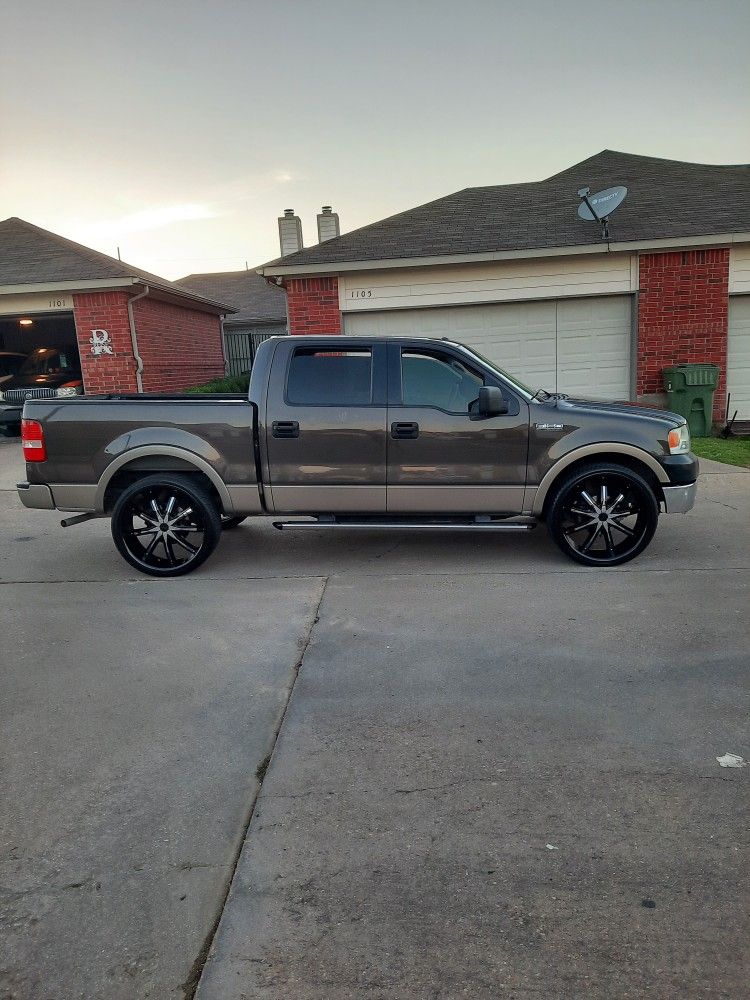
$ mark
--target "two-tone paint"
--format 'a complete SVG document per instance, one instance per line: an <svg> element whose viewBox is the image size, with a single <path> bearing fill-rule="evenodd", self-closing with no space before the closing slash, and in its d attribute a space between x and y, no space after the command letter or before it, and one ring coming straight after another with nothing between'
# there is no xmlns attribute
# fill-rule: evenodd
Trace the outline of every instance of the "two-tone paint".
<svg viewBox="0 0 750 1000"><path fill-rule="evenodd" d="M626 404L535 397L461 344L420 338L353 338L273 337L258 348L247 396L157 395L86 397L26 402L24 415L43 424L49 460L27 465L27 483L19 484L19 494L25 505L104 515L110 511L120 485L141 474L162 471L185 471L200 474L210 483L224 514L515 515L543 516L545 500L558 477L577 462L595 459L620 460L645 474L666 509L689 509L698 469L694 455L670 456L667 435L684 420L673 413ZM501 388L508 412L487 417L449 412L433 406L405 406L401 394L401 351L431 348L456 356L481 374L486 385ZM300 346L338 351L372 349L372 400L361 406L299 406L287 401L286 378L292 353ZM392 427L401 423L417 424L415 438L394 437ZM273 425L297 424L296 437L276 436Z"/></svg>

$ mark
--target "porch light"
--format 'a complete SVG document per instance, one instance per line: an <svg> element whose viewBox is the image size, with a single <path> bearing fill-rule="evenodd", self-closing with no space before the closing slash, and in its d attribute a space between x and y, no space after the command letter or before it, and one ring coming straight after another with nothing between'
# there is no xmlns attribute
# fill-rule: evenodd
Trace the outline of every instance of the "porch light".
<svg viewBox="0 0 750 1000"><path fill-rule="evenodd" d="M33 320L30 318L23 318L19 320L19 325L27 327L33 325Z"/></svg>

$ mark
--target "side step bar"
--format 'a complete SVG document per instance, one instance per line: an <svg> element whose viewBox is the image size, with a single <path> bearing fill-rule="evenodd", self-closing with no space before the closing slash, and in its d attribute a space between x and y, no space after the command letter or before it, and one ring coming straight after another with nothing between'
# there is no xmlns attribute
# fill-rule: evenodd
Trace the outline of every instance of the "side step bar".
<svg viewBox="0 0 750 1000"><path fill-rule="evenodd" d="M367 521L326 519L274 521L273 526L279 530L334 529L359 530L437 531L491 531L510 532L529 531L536 528L536 520L516 521L493 520L487 519L466 520L451 522L441 521L437 522L423 521L395 521L379 520Z"/></svg>

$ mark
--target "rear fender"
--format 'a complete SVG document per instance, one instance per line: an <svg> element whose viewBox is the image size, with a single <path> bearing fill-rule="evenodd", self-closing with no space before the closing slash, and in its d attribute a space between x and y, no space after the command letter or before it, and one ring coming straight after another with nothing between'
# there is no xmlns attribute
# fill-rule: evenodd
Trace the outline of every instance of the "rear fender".
<svg viewBox="0 0 750 1000"><path fill-rule="evenodd" d="M185 447L162 444L145 444L135 447L130 447L111 461L106 468L98 483L95 501L96 510L100 513L104 511L104 501L108 485L116 474L140 459L166 457L183 461L205 475L217 490L225 514L235 513L230 494L222 478L206 458ZM207 450L216 454L214 449L202 442ZM128 435L131 439L136 435ZM189 438L193 435L183 435Z"/></svg>

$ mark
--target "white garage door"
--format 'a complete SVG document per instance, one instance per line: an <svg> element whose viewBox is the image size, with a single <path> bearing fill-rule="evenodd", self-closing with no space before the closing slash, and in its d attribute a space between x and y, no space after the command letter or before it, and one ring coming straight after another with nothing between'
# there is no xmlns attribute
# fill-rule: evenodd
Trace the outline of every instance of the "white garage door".
<svg viewBox="0 0 750 1000"><path fill-rule="evenodd" d="M731 396L729 407L731 416L737 409L739 419L750 420L750 296L732 296L729 303L729 322L727 372L727 389Z"/></svg>
<svg viewBox="0 0 750 1000"><path fill-rule="evenodd" d="M531 387L610 399L629 399L630 395L631 300L627 295L537 302L512 303L344 314L345 333L351 336L405 336L448 337L471 346Z"/></svg>

